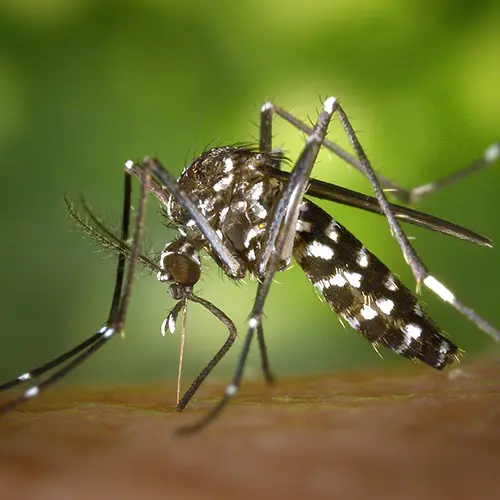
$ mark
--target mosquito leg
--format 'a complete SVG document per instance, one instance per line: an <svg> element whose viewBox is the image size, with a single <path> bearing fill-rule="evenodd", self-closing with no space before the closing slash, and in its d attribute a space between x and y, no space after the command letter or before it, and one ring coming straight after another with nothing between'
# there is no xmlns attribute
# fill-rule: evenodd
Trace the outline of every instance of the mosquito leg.
<svg viewBox="0 0 500 500"><path fill-rule="evenodd" d="M183 410L206 378L219 362L227 353L233 344L237 336L237 331L235 325L228 316L210 302L193 294L190 294L188 299L203 306L225 325L229 333L227 340L216 354L203 369L188 389L180 400L177 405L177 410Z"/></svg>
<svg viewBox="0 0 500 500"><path fill-rule="evenodd" d="M259 142L259 151L267 153L275 152L276 154L273 167L279 170L281 169L282 153L280 149L272 149L272 118L273 112L272 105L267 101L261 108Z"/></svg>
<svg viewBox="0 0 500 500"><path fill-rule="evenodd" d="M243 346L237 366L237 369L231 384L227 387L224 395L214 407L209 411L197 422L191 425L178 428L177 433L182 435L186 435L198 432L205 428L209 424L219 415L233 396L237 393L241 380L248 355L254 331L255 330L250 328L244 340ZM189 389L186 394L187 398L186 404L192 396L191 393L188 397ZM183 402L184 396L180 401ZM199 386L203 380L197 385Z"/></svg>
<svg viewBox="0 0 500 500"><path fill-rule="evenodd" d="M416 202L427 195L440 190L459 181L477 171L483 169L497 161L500 157L500 143L495 143L488 147L482 156L467 166L457 171L438 180L407 190L398 186L394 186L395 190L394 195L406 203L411 204Z"/></svg>
<svg viewBox="0 0 500 500"><path fill-rule="evenodd" d="M0 386L0 390L8 389L24 382L38 378L54 368L60 366L67 361L71 361L37 385L33 385L22 394L0 407L0 414L8 412L19 404L39 395L41 391L49 387L84 361L103 346L118 331L111 325L119 311L121 290L123 285L125 262L125 257L120 253L117 268L117 274L108 322L95 334L77 346L51 361L22 375L16 379ZM121 235L124 240L128 238L130 215L131 177L125 173L124 198ZM142 216L140 208L138 217ZM137 235L133 240L137 240Z"/></svg>
<svg viewBox="0 0 500 500"><path fill-rule="evenodd" d="M0 407L0 415L8 412L18 405L31 399L37 396L43 391L65 376L69 372L70 372L103 346L115 333L113 329L105 326L93 337L97 337L97 339L87 350L81 351L79 355L73 358L70 362L37 385L32 386L19 396L8 402Z"/></svg>
<svg viewBox="0 0 500 500"><path fill-rule="evenodd" d="M339 104L336 111L346 134L356 153L356 157L354 157L326 138L322 145L362 172L369 181L374 191L381 210L387 218L391 231L402 250L403 254L417 281L417 290L422 282L444 300L448 302L461 313L496 340L500 340L500 330L496 329L459 300L443 285L432 276L424 265L411 245L406 235L402 229L383 191L382 186L398 190L399 188L382 177L375 173L353 129L347 116ZM440 181L440 185L446 185L459 179L471 172L496 161L500 155L500 144L494 144L488 148L483 157L482 163L466 169L466 173L462 175L458 174L454 179ZM298 129L310 134L311 128L281 108L269 102L266 107Z"/></svg>
<svg viewBox="0 0 500 500"><path fill-rule="evenodd" d="M33 369L10 381L0 385L0 391L3 391L39 377L83 351L100 339L103 332L99 332L90 337L80 344L54 359L38 367ZM131 191L130 176L125 175L124 198L122 217L122 236L128 238L128 228L130 217L130 197ZM119 301L124 269L124 262L119 258L117 270L117 276L115 286L109 317L111 317L116 308Z"/></svg>
<svg viewBox="0 0 500 500"><path fill-rule="evenodd" d="M267 225L263 248L272 249L261 263L264 268L261 274L262 280L258 285L257 292L248 324L248 328L243 347L232 382L226 389L225 393L217 405L195 424L179 429L180 433L190 433L202 430L215 419L237 393L240 385L254 333L260 328L265 303L273 278L279 267L282 253L285 245L291 233L295 231L297 222L293 217L286 217L286 213L296 213L307 187L307 182L326 134L333 113L334 113L337 103L334 97L326 99L313 131L308 137L304 148L291 173L290 178L284 186L283 190L272 212L270 219L273 222Z"/></svg>
<svg viewBox="0 0 500 500"><path fill-rule="evenodd" d="M123 292L121 299L114 309L114 313L112 319L114 328L116 332L121 333L124 327L127 310L130 299L135 270L140 254L141 241L145 218L147 201L149 190L151 175L149 168L145 168L142 176L139 203L135 224L135 229L131 248L131 252L128 270L126 280L124 281ZM125 166L126 172L129 173L133 162L128 161ZM121 271L121 278L123 281L123 272L124 266L120 268L120 260L119 263L119 268ZM121 255L119 256L125 260L125 256Z"/></svg>
<svg viewBox="0 0 500 500"><path fill-rule="evenodd" d="M403 222L409 223L464 240L481 246L492 247L492 243L490 239L461 226L428 214L414 210L408 207L391 203L390 207L396 217ZM371 212L380 215L384 215L376 198L336 185L314 179L310 179L309 187L305 193L312 196ZM268 169L270 175L281 180L287 180L289 176L289 172L281 171L278 172L274 169Z"/></svg>
<svg viewBox="0 0 500 500"><path fill-rule="evenodd" d="M261 360L261 368L264 375L265 380L268 385L273 385L276 381L275 375L271 372L265 339L263 332L262 324L260 323L257 329L257 339L258 341Z"/></svg>
<svg viewBox="0 0 500 500"><path fill-rule="evenodd" d="M187 312L187 301L186 299L182 301L182 322L181 333L180 348L178 368L177 386L176 395L176 405L178 405L180 400L181 383L184 353L186 336Z"/></svg>
<svg viewBox="0 0 500 500"><path fill-rule="evenodd" d="M267 102L261 107L260 122L260 133L259 150L262 152L272 152L272 116L273 112L272 103Z"/></svg>
<svg viewBox="0 0 500 500"><path fill-rule="evenodd" d="M392 195L404 203L413 203L421 199L425 196L460 180L476 171L484 168L496 162L500 157L500 143L494 143L485 150L482 156L464 168L437 181L422 185L408 190L387 179L379 173L375 173L380 184L384 189L390 190ZM269 122L271 114L276 114L292 125L296 128L308 134L312 133L312 128L283 109L268 101L261 109L266 111L266 118ZM324 143L324 147L364 174L363 167L358 158L349 153L329 139L325 139ZM270 131L271 125L268 126Z"/></svg>
<svg viewBox="0 0 500 500"><path fill-rule="evenodd" d="M270 153L272 150L272 116L273 112L272 107L267 102L261 107L260 124L260 134L259 149L261 152ZM267 349L262 326L260 323L257 332L257 336L261 361L261 365L266 383L270 385L275 382L275 378L270 369L269 359L267 353ZM273 166L279 170L281 161L277 159Z"/></svg>
<svg viewBox="0 0 500 500"><path fill-rule="evenodd" d="M25 373L14 379L0 385L0 392L4 391L39 377L68 360L72 358L92 345L102 337L102 332L100 331L93 335L80 344L65 353L50 361ZM0 414L4 409L0 406Z"/></svg>
<svg viewBox="0 0 500 500"><path fill-rule="evenodd" d="M417 281L417 289L420 283L423 283L432 291L455 308L481 329L500 342L500 331L491 325L480 316L473 310L458 300L447 288L431 275L411 245L407 237L393 213L368 159L353 129L347 116L341 106L338 105L336 111L347 136L356 154L363 169L363 172L369 181L374 191L381 208L388 221L392 233L395 237L402 250L406 260L410 267Z"/></svg>
<svg viewBox="0 0 500 500"><path fill-rule="evenodd" d="M260 275L264 275L267 270L267 264L271 254L275 251L275 243L277 239L277 235L287 214L292 214L296 212L306 190L310 175L320 148L326 134L331 117L337 106L337 101L332 96L325 101L323 109L311 134L308 136L306 144L296 164L293 169L280 197L273 209L270 216L271 223L267 227L263 244L263 251L257 266ZM293 217L290 219L293 224Z"/></svg>

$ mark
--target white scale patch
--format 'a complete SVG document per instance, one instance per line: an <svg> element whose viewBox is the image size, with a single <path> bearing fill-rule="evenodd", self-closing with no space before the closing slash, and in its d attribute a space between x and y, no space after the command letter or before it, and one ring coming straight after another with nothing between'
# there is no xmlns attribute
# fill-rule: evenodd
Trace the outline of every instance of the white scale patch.
<svg viewBox="0 0 500 500"><path fill-rule="evenodd" d="M245 248L248 248L252 239L256 237L258 234L258 232L253 228L251 228L248 232L245 239L244 244Z"/></svg>
<svg viewBox="0 0 500 500"><path fill-rule="evenodd" d="M361 281L362 275L358 273L353 272L353 273L345 271L344 275L348 282L355 288L360 288L361 286Z"/></svg>
<svg viewBox="0 0 500 500"><path fill-rule="evenodd" d="M306 249L306 255L319 258L326 260L330 260L334 257L334 252L329 246L324 244L317 241L314 241L308 245Z"/></svg>
<svg viewBox="0 0 500 500"><path fill-rule="evenodd" d="M440 353L447 353L449 350L449 343L445 340L443 340L440 345L439 350Z"/></svg>
<svg viewBox="0 0 500 500"><path fill-rule="evenodd" d="M223 172L225 173L229 173L234 168L234 164L231 158L229 157L228 157L224 159L224 164L225 166Z"/></svg>
<svg viewBox="0 0 500 500"><path fill-rule="evenodd" d="M167 318L164 319L161 326L161 335L164 336L166 335L167 329L172 335L173 333L174 335L176 326L175 323L173 316L170 313Z"/></svg>
<svg viewBox="0 0 500 500"><path fill-rule="evenodd" d="M484 160L489 163L493 163L495 161L499 158L500 158L500 143L496 143L492 145L485 151L484 156Z"/></svg>
<svg viewBox="0 0 500 500"><path fill-rule="evenodd" d="M308 233L312 232L312 226L311 222L305 221L304 221L298 218L296 226L296 231L299 232L304 232Z"/></svg>
<svg viewBox="0 0 500 500"><path fill-rule="evenodd" d="M362 247L358 253L357 260L357 262L359 266L364 268L368 267L369 262L368 258L368 254L366 248Z"/></svg>
<svg viewBox="0 0 500 500"><path fill-rule="evenodd" d="M25 391L24 396L27 398L32 398L38 395L40 391L38 387L36 386L34 386Z"/></svg>
<svg viewBox="0 0 500 500"><path fill-rule="evenodd" d="M220 217L219 215L220 221L220 222L224 222L225 219L229 210L229 207L224 207L220 212Z"/></svg>
<svg viewBox="0 0 500 500"><path fill-rule="evenodd" d="M423 281L426 286L433 291L445 301L451 303L455 303L455 298L452 292L449 290L442 284L432 276L428 275Z"/></svg>
<svg viewBox="0 0 500 500"><path fill-rule="evenodd" d="M257 203L251 207L256 217L261 219L265 219L267 216L267 210L259 203Z"/></svg>
<svg viewBox="0 0 500 500"><path fill-rule="evenodd" d="M238 387L234 384L230 384L226 389L225 393L227 397L232 397L237 394L238 390Z"/></svg>
<svg viewBox="0 0 500 500"><path fill-rule="evenodd" d="M247 254L247 256L248 260L252 261L256 259L256 257L254 249L250 249Z"/></svg>
<svg viewBox="0 0 500 500"><path fill-rule="evenodd" d="M175 321L173 316L171 315L169 315L168 318L168 328L171 334L172 332L172 335L175 331Z"/></svg>
<svg viewBox="0 0 500 500"><path fill-rule="evenodd" d="M389 299L383 298L379 298L381 299L377 299L375 303L376 303L377 307L381 310L381 312L387 315L390 315L395 305L393 301Z"/></svg>
<svg viewBox="0 0 500 500"><path fill-rule="evenodd" d="M332 114L333 112L334 106L336 102L337 99L335 97L331 96L332 97L328 97L324 102L323 107L325 111L329 114Z"/></svg>
<svg viewBox="0 0 500 500"><path fill-rule="evenodd" d="M254 200L259 200L261 197L263 193L264 186L262 181L253 186L251 190L251 198Z"/></svg>
<svg viewBox="0 0 500 500"><path fill-rule="evenodd" d="M387 279L385 283L385 287L389 290L392 291L396 291L398 288L393 276L391 274Z"/></svg>
<svg viewBox="0 0 500 500"><path fill-rule="evenodd" d="M449 343L445 340L443 340L440 345L439 348L439 363L443 363L447 354L449 350Z"/></svg>
<svg viewBox="0 0 500 500"><path fill-rule="evenodd" d="M213 186L213 190L217 192L222 191L226 189L231 185L233 178L233 174L231 174L227 176L222 178Z"/></svg>
<svg viewBox="0 0 500 500"><path fill-rule="evenodd" d="M264 103L261 108L261 111L264 112L270 109L272 109L273 105L271 102L268 101Z"/></svg>
<svg viewBox="0 0 500 500"><path fill-rule="evenodd" d="M401 328L401 331L405 334L407 338L416 340L419 339L422 333L422 327L414 323L410 323ZM408 342L407 340L407 344L411 344L411 340Z"/></svg>
<svg viewBox="0 0 500 500"><path fill-rule="evenodd" d="M109 338L113 336L115 332L114 328L111 327L107 327L106 330L103 335L103 338Z"/></svg>
<svg viewBox="0 0 500 500"><path fill-rule="evenodd" d="M339 287L343 287L347 282L342 275L337 273L337 274L331 277L317 281L314 285L322 292L326 288L330 288L334 286Z"/></svg>
<svg viewBox="0 0 500 500"><path fill-rule="evenodd" d="M168 256L172 254L173 252L169 250L164 250L160 255L160 261L159 259L160 267L163 270L165 270L164 263L164 259Z"/></svg>
<svg viewBox="0 0 500 500"><path fill-rule="evenodd" d="M336 243L338 242L339 238L339 234L337 230L338 225L336 222L332 220L327 227L325 231L325 235L330 239Z"/></svg>
<svg viewBox="0 0 500 500"><path fill-rule="evenodd" d="M340 287L343 287L347 282L341 274L337 273L336 275L331 278L329 280L332 285Z"/></svg>
<svg viewBox="0 0 500 500"><path fill-rule="evenodd" d="M207 212L211 212L214 208L215 200L213 197L209 197L201 202L198 206L198 207L204 216Z"/></svg>
<svg viewBox="0 0 500 500"><path fill-rule="evenodd" d="M170 220L171 218L172 220L172 204L174 201L173 197L171 196L170 196L167 202L166 206L167 214Z"/></svg>
<svg viewBox="0 0 500 500"><path fill-rule="evenodd" d="M243 212L246 210L247 206L247 205L246 201L241 200L236 203L237 204L232 204L232 207L234 207L234 205L239 212Z"/></svg>
<svg viewBox="0 0 500 500"><path fill-rule="evenodd" d="M360 313L363 318L367 320L370 320L375 318L378 314L376 310L375 310L371 307L365 304L361 310Z"/></svg>

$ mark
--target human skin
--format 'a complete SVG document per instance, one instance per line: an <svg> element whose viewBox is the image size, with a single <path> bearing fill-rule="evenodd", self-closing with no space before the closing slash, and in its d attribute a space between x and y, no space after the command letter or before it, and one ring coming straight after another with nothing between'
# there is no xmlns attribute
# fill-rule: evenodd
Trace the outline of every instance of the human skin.
<svg viewBox="0 0 500 500"><path fill-rule="evenodd" d="M220 384L205 384L186 412L178 413L165 401L176 392L172 386L119 387L103 389L54 389L2 418L0 422L0 498L5 499L152 499L357 498L411 499L466 498L497 499L500 491L500 362L491 359L465 363L447 372L439 373L422 366L334 375L320 375L282 380L273 388L266 389L261 382L245 383L240 394L218 421L201 433L180 438L174 430L194 421L213 405L223 388Z"/></svg>

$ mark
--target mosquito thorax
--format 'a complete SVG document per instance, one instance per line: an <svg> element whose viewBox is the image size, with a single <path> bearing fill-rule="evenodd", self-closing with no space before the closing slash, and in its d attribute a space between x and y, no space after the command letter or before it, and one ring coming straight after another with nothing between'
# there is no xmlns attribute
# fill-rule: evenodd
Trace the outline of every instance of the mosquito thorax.
<svg viewBox="0 0 500 500"><path fill-rule="evenodd" d="M267 169L274 167L284 159L280 152L260 152L253 148L243 146L216 147L203 153L185 168L178 180L178 184L184 192L189 192L191 199L233 255L241 264L241 275L236 277L226 273L233 278L244 278L246 272L260 276L256 264L261 251L262 242L271 210L282 189L282 182L267 174ZM188 240L197 242L203 239L194 220L190 219L184 210L171 196L166 206L166 215L170 223L174 224L182 235ZM225 267L209 244L202 242L204 248L225 272Z"/></svg>

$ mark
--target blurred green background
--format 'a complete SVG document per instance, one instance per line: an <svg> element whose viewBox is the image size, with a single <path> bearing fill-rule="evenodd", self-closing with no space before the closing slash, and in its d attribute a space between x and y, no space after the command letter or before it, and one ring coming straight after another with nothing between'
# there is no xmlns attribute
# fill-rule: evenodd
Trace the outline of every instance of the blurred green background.
<svg viewBox="0 0 500 500"><path fill-rule="evenodd" d="M256 140L259 107L268 98L302 118L315 117L321 99L332 94L340 98L377 170L408 188L438 178L463 166L500 138L500 5L499 1L361 0L292 2L284 0L218 1L209 2L68 0L3 0L0 4L0 57L1 323L0 380L6 380L62 352L96 331L107 316L114 280L115 260L79 232L65 214L61 197L85 195L98 214L114 224L120 220L123 161L156 154L175 175L207 146ZM383 349L383 360L354 330L343 329L335 315L320 300L297 267L278 276L267 307L265 327L272 364L277 374L366 369L407 361ZM71 383L128 382L174 379L177 370L178 336L160 337L160 325L173 303L166 287L144 271L135 285L124 340L115 340L66 380ZM498 313L500 249L488 250L409 226L417 249L431 270L463 300L499 327ZM499 164L425 200L418 207L500 240L499 203L500 168ZM414 289L414 282L383 218L326 203L329 210ZM185 377L192 378L226 338L223 328L194 303L189 309ZM224 310L242 331L255 291L255 282L237 288L208 262L198 292ZM423 297L433 318L471 355L493 349L491 339L425 290ZM368 193L367 181L332 155L323 154L314 175ZM275 143L295 159L303 143L302 135L285 124L276 124ZM153 199L147 224L147 239L159 250L172 235L162 225ZM240 342L212 377L227 378L232 371ZM246 375L259 377L259 362L254 352ZM341 129L333 124L330 137L346 145Z"/></svg>

